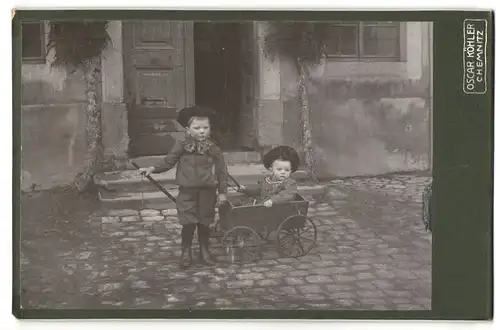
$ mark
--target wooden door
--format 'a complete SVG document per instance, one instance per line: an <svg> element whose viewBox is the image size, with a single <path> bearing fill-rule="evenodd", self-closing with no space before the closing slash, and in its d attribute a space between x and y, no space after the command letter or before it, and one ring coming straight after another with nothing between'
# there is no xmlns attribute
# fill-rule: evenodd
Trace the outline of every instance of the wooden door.
<svg viewBox="0 0 500 330"><path fill-rule="evenodd" d="M183 135L183 128L176 122L177 112L184 107L194 105L194 85L193 72L194 68L193 49L192 22L140 20L142 21L124 21L123 26L124 75L125 83L125 96L128 107L129 125L129 155L133 157L166 154L172 147L176 139Z"/></svg>

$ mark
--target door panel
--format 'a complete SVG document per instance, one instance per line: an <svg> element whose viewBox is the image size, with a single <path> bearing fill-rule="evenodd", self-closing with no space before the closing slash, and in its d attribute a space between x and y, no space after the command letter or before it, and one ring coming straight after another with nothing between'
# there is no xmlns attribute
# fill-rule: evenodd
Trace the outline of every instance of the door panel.
<svg viewBox="0 0 500 330"><path fill-rule="evenodd" d="M172 30L171 28L172 22L168 21L138 21L134 23L134 45L139 48L147 48L156 47L167 48L171 47L173 50L172 44L174 43L172 39Z"/></svg>
<svg viewBox="0 0 500 330"><path fill-rule="evenodd" d="M123 25L124 47L124 67L126 98L129 112L129 135L130 139L129 152L131 157L166 154L172 147L176 137L182 128L175 120L178 110L193 102L187 99L187 88L194 88L194 82L186 80L187 67L194 66L194 60L185 54L193 54L184 48L193 44L185 40L192 38L191 29L186 27L193 22L169 21L156 21L144 20L142 21L124 21Z"/></svg>

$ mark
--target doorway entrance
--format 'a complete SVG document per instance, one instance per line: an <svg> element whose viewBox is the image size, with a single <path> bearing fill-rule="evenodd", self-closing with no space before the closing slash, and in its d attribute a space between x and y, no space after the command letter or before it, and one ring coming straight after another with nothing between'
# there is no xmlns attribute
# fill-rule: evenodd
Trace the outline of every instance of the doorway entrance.
<svg viewBox="0 0 500 330"><path fill-rule="evenodd" d="M208 106L217 111L220 119L214 130L214 136L224 151L236 151L251 150L255 146L256 134L254 91L255 77L254 26L252 22L244 23L223 23L138 20L140 21L123 21L123 32L124 99L128 108L129 157L163 155L169 152L177 139L182 138L184 129L175 120L180 109L195 104Z"/></svg>
<svg viewBox="0 0 500 330"><path fill-rule="evenodd" d="M253 146L252 136L254 131L253 112L254 98L253 91L254 79L253 60L253 23L232 23L194 22L194 32L195 104L211 107L218 112L218 124L214 129L214 137L224 151L234 151L251 150Z"/></svg>

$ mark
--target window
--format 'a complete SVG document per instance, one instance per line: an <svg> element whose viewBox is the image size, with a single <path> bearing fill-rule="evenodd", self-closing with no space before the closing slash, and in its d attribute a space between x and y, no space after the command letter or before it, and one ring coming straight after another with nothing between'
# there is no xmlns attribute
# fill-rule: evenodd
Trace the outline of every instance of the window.
<svg viewBox="0 0 500 330"><path fill-rule="evenodd" d="M34 63L45 63L45 34L44 23L39 21L28 22L22 22L22 56L23 62Z"/></svg>
<svg viewBox="0 0 500 330"><path fill-rule="evenodd" d="M397 22L340 22L331 24L327 30L328 32L326 47L326 55L331 58L350 60L374 60L397 61L402 60L401 41L401 35L403 35L401 28L401 23Z"/></svg>

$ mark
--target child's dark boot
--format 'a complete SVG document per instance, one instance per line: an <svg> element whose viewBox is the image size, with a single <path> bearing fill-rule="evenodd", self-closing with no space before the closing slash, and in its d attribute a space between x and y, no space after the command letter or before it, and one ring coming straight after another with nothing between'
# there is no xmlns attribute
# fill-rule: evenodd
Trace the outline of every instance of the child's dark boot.
<svg viewBox="0 0 500 330"><path fill-rule="evenodd" d="M182 227L181 236L181 253L179 265L180 269L182 270L186 269L190 267L192 263L192 248L191 250L193 236L196 225L194 224L190 224Z"/></svg>
<svg viewBox="0 0 500 330"><path fill-rule="evenodd" d="M209 251L209 246L210 230L209 226L198 224L198 228L199 246L200 246L199 251L199 259L200 263L207 265L211 265L209 266L215 265L215 262L213 261Z"/></svg>
<svg viewBox="0 0 500 330"><path fill-rule="evenodd" d="M184 270L190 267L192 263L192 252L191 247L187 247L185 248L183 247L181 251L180 261L179 264L179 268L182 270Z"/></svg>

